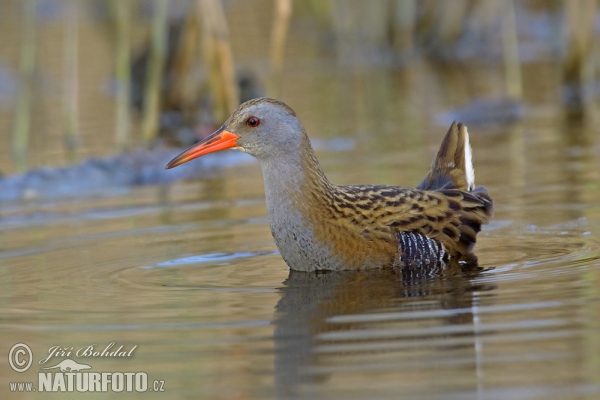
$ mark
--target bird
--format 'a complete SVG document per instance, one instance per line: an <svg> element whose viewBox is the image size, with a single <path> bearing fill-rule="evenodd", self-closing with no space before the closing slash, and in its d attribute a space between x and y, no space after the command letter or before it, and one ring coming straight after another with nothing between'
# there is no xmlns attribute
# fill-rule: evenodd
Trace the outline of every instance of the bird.
<svg viewBox="0 0 600 400"><path fill-rule="evenodd" d="M236 149L254 156L259 161L264 179L267 211L271 232L280 254L292 271L326 271L416 267L431 265L444 266L451 262L466 263L477 259L473 252L477 234L493 215L493 201L484 186L475 187L472 154L467 127L460 123L452 123L426 176L416 188L381 185L338 185L330 183L317 160L309 138L296 113L282 101L264 97L250 100L240 105L217 131L176 156L166 166L167 170L209 153L227 149Z"/></svg>

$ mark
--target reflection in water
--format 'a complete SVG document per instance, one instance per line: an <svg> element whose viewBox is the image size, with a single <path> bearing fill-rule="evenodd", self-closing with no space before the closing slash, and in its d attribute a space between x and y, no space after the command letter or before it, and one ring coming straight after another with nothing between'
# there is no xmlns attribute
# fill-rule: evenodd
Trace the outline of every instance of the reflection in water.
<svg viewBox="0 0 600 400"><path fill-rule="evenodd" d="M343 271L320 273L307 273L291 271L282 289L282 296L276 307L274 339L275 347L275 385L279 397L301 396L305 398L307 385L316 384L342 372L376 369L395 369L409 363L411 358L404 360L411 347L419 347L420 340L426 339L427 346L436 347L435 336L467 337L468 340L454 342L451 346L471 348L475 375L479 374L478 363L480 346L477 339L478 320L476 311L478 294L495 289L495 284L475 284L468 278L478 276L478 269L455 266L434 277L425 278L415 274L400 274L393 270L359 271ZM430 319L438 322L431 328L423 328L422 321ZM361 362L363 352L369 354L366 364ZM420 321L419 328L415 328L414 321ZM453 326L463 326L457 330Z"/></svg>

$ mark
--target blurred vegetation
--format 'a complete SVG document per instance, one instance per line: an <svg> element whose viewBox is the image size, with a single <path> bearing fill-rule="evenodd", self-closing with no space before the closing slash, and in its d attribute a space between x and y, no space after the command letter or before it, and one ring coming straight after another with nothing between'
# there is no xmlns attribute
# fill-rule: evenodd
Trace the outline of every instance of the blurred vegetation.
<svg viewBox="0 0 600 400"><path fill-rule="evenodd" d="M116 42L115 57L116 99L116 105L117 112L115 132L115 141L117 148L121 151L128 150L130 143L130 130L131 115L130 110L131 88L131 31L130 22L132 18L132 1L111 0L110 5L115 24L116 36L112 39Z"/></svg>
<svg viewBox="0 0 600 400"><path fill-rule="evenodd" d="M587 109L595 94L597 52L594 45L594 23L598 12L596 0L566 0L562 1L466 0L441 1L431 0L385 0L370 2L359 0L270 0L249 2L212 0L7 0L0 6L4 14L18 16L20 28L13 38L18 47L17 78L19 87L14 96L10 145L15 172L28 169L31 121L36 111L36 97L44 88L36 85L41 67L39 27L49 20L58 20L63 27L58 39L64 50L59 54L64 71L59 90L63 93L63 141L67 163L77 160L85 126L80 110L81 91L90 90L83 76L93 61L87 58L90 35L83 24L98 26L104 48L94 37L98 57L109 57L114 66L112 90L106 92L114 110L114 148L122 152L141 145L152 147L158 139L186 146L218 126L240 102L259 95L280 96L285 76L289 34L294 23L310 20L316 31L304 32L315 37L323 54L334 56L340 65L361 68L385 65L400 69L422 59L441 66L490 60L504 66L505 98L514 104L522 101L523 91L520 37L538 42L542 55L560 68L563 85L562 96L566 114L580 118L590 113ZM233 49L229 14L249 3L266 11L252 14L255 23L270 27L264 41L268 49L264 62L256 69L241 68L236 62ZM539 21L545 15L549 28Z"/></svg>
<svg viewBox="0 0 600 400"><path fill-rule="evenodd" d="M32 109L36 46L35 45L35 10L36 4L35 0L24 0L21 4L21 37L19 63L19 74L20 88L17 98L12 141L12 155L18 171L24 171L27 167L27 150L29 139L30 122Z"/></svg>

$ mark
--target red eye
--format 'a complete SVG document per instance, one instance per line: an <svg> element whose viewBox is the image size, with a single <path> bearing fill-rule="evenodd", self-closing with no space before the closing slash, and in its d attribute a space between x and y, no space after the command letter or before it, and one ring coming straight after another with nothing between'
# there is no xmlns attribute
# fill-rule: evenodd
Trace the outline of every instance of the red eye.
<svg viewBox="0 0 600 400"><path fill-rule="evenodd" d="M259 126L260 122L260 119L254 116L250 116L252 117L248 118L247 122L246 122L248 126L252 127L256 127Z"/></svg>

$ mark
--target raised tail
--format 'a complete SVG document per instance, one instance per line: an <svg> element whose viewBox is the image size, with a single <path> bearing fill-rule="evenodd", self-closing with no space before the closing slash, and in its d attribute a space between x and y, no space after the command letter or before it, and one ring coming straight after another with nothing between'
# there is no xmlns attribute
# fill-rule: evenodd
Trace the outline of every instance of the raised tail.
<svg viewBox="0 0 600 400"><path fill-rule="evenodd" d="M472 155L467 128L462 124L453 123L443 140L438 152L425 179L418 185L416 189L437 191L443 193L448 200L449 207L456 219L442 230L447 237L443 242L449 247L450 252L464 258L470 255L476 242L476 235L481 229L481 225L487 224L493 213L493 201L484 186L475 187L474 169L472 162Z"/></svg>
<svg viewBox="0 0 600 400"><path fill-rule="evenodd" d="M430 170L425 178L417 187L417 189L424 190L458 189L462 191L472 191L475 187L474 169L472 162L472 154L467 127L461 123L456 124L454 121L443 140L437 155L434 159Z"/></svg>

